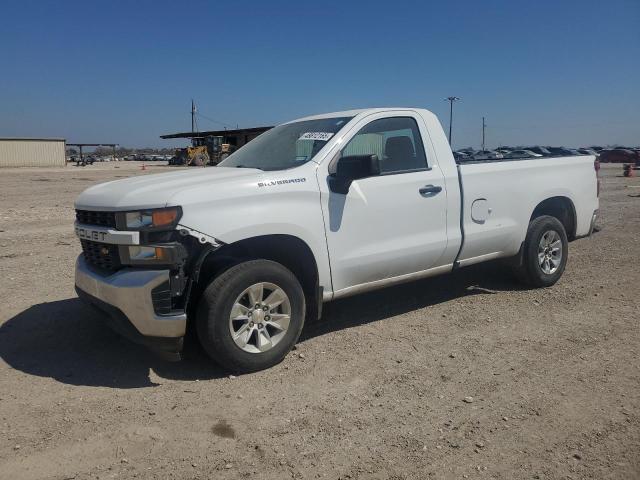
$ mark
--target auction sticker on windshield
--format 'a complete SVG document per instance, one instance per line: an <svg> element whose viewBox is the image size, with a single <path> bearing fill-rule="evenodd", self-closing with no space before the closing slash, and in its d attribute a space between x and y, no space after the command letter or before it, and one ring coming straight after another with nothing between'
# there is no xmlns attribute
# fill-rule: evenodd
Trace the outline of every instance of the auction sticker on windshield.
<svg viewBox="0 0 640 480"><path fill-rule="evenodd" d="M302 134L299 138L299 140L311 140L328 141L334 134L330 132L307 132Z"/></svg>

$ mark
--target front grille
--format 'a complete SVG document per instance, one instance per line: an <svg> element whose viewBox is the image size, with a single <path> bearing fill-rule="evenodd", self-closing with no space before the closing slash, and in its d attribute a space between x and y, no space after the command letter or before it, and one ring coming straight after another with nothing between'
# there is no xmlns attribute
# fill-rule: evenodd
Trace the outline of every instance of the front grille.
<svg viewBox="0 0 640 480"><path fill-rule="evenodd" d="M118 246L114 245L95 242L83 239L81 239L82 248L84 257L87 263L102 270L115 271L122 267L119 254Z"/></svg>
<svg viewBox="0 0 640 480"><path fill-rule="evenodd" d="M113 228L116 228L115 212L94 211L86 210L76 210L76 218L79 223L89 225L94 225Z"/></svg>

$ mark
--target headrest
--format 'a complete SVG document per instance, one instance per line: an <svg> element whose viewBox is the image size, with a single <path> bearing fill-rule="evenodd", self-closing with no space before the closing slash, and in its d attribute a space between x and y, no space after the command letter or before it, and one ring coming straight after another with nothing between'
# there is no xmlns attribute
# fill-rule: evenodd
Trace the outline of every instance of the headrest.
<svg viewBox="0 0 640 480"><path fill-rule="evenodd" d="M408 159L413 157L415 153L412 141L409 136L396 136L396 137L387 138L385 146L385 156L389 158L397 160L402 159Z"/></svg>

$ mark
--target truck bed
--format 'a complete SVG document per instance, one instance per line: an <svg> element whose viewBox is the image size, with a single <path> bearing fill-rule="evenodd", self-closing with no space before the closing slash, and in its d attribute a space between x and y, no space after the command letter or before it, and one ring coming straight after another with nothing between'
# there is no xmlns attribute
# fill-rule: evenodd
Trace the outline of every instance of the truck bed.
<svg viewBox="0 0 640 480"><path fill-rule="evenodd" d="M466 160L456 159L456 164L461 165L503 162L522 161L543 160L557 158L582 158L586 157L595 158L595 157L588 155L559 156L555 156L550 156L539 157L519 158L511 158L507 157L499 159L492 159L472 160L474 159Z"/></svg>
<svg viewBox="0 0 640 480"><path fill-rule="evenodd" d="M595 156L572 156L568 157L544 157L521 159L482 160L459 163L458 168L462 197L462 212L463 246L458 259L460 266L495 258L516 255L525 237L531 214L540 203L552 199L569 204L573 213L573 231L567 232L570 237L588 235L593 212L597 209L597 181L594 172Z"/></svg>

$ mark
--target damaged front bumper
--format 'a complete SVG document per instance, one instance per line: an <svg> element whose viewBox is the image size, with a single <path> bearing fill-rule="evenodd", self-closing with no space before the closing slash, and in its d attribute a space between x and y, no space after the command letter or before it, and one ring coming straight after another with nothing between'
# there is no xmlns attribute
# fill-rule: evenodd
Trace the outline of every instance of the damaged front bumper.
<svg viewBox="0 0 640 480"><path fill-rule="evenodd" d="M172 311L168 313L157 313L166 310L163 299L170 290L170 270L146 270L138 268L126 268L107 275L97 272L88 265L82 255L77 258L75 274L75 287L80 298L105 313L109 318L108 324L119 333L135 342L145 345L171 359L179 360L186 330L187 318L185 311Z"/></svg>

